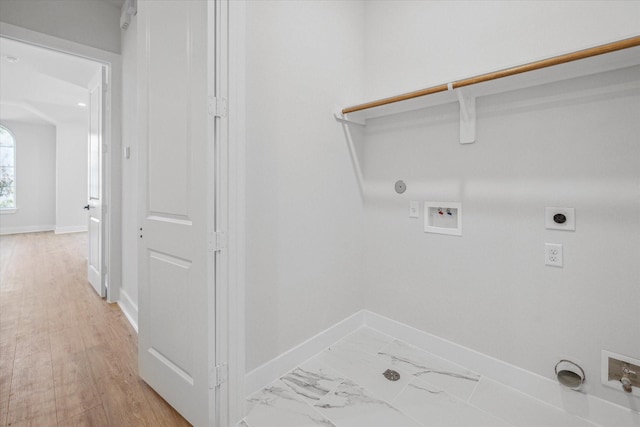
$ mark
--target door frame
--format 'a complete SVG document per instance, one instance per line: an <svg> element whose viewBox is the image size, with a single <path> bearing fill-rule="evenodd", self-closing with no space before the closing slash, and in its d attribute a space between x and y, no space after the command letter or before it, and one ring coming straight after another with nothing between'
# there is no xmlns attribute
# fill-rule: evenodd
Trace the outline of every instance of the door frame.
<svg viewBox="0 0 640 427"><path fill-rule="evenodd" d="M104 198L107 208L105 222L105 263L103 267L106 272L105 284L107 289L106 298L108 302L117 302L119 298L119 289L121 282L121 263L120 259L121 247L121 221L120 217L121 181L120 167L121 163L120 153L121 149L120 131L121 67L121 56L117 54L6 23L0 21L0 36L5 38L55 51L80 57L91 60L104 66L107 70L107 89L105 93L105 111L103 111L105 127L105 137L104 144L107 148L102 175L105 191Z"/></svg>
<svg viewBox="0 0 640 427"><path fill-rule="evenodd" d="M232 422L237 422L246 415L245 368L246 353L245 334L246 329L245 322L245 283L246 279L245 240L246 221L245 217L246 201L246 186L245 182L246 170L246 144L245 140L246 114L245 94L246 90L245 77L246 71L246 5L244 1L224 0L227 4L224 35L227 47L226 57L228 61L227 75L228 117L226 172L227 171L228 196L226 201L228 205L228 272L226 284L227 288L228 318L225 323L228 338L227 347L227 355L229 362L229 377L227 393L229 417Z"/></svg>
<svg viewBox="0 0 640 427"><path fill-rule="evenodd" d="M216 141L215 156L211 159L216 185L208 196L210 202L216 205L215 222L216 231L223 231L225 236L224 250L217 252L214 284L216 299L216 345L215 364L227 366L227 378L217 390L216 399L218 411L217 420L220 426L233 425L246 415L245 374L245 105L244 99L245 53L245 2L229 0L208 0L214 6L208 8L207 24L209 41L216 41L208 45L209 96L222 100L222 112L217 112L221 117L213 119L213 125L210 129L212 141Z"/></svg>

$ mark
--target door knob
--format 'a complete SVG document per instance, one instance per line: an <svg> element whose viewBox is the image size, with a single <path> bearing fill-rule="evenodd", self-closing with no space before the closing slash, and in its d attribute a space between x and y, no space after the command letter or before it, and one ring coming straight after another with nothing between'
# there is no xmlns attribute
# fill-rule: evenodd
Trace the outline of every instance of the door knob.
<svg viewBox="0 0 640 427"><path fill-rule="evenodd" d="M83 207L83 209L88 210L89 210L91 206L88 204L87 205Z"/></svg>

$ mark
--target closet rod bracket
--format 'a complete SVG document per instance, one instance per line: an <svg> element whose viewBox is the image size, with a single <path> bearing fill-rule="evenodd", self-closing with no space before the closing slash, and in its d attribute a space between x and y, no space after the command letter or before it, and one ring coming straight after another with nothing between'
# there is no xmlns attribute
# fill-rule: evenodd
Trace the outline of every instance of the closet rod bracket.
<svg viewBox="0 0 640 427"><path fill-rule="evenodd" d="M365 126L366 124L364 120L360 121L353 118L347 116L346 114L342 113L342 108L338 107L336 107L334 111L334 116L336 120L337 121L346 124L353 124L361 126Z"/></svg>
<svg viewBox="0 0 640 427"><path fill-rule="evenodd" d="M475 142L476 136L476 97L465 94L461 88L454 89L454 84L450 82L447 86L449 91L453 91L457 98L460 110L460 144L467 144Z"/></svg>

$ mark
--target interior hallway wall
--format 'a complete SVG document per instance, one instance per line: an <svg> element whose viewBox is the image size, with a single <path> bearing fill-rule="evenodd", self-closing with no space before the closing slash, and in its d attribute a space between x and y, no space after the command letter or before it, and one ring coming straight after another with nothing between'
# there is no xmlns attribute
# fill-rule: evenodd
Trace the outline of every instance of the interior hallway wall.
<svg viewBox="0 0 640 427"><path fill-rule="evenodd" d="M369 121L363 157L368 192L365 203L365 308L549 378L554 378L554 364L565 356L586 368L587 392L628 407L627 395L600 385L600 350L605 349L639 358L640 290L637 285L640 272L636 254L640 252L640 143L640 94L637 68L477 99L477 141L471 145L459 145L458 105L450 104ZM610 41L640 32L640 2L506 2L372 2L367 4L367 93L381 95L396 93ZM423 233L423 219L408 219L409 200L463 202L463 237ZM576 207L576 232L545 230L543 209L547 206ZM544 266L544 243L564 244L564 268ZM407 192L400 196L393 191L393 183L400 178L407 182Z"/></svg>
<svg viewBox="0 0 640 427"><path fill-rule="evenodd" d="M56 195L55 204L56 208L55 229L56 233L87 231L87 211L82 208L88 201L88 124L68 123L59 123L56 127Z"/></svg>
<svg viewBox="0 0 640 427"><path fill-rule="evenodd" d="M0 0L0 20L7 23L100 49L115 53L120 53L119 24L120 10L117 6L105 1L49 0Z"/></svg>
<svg viewBox="0 0 640 427"><path fill-rule="evenodd" d="M2 124L13 133L16 143L16 195L17 209L15 213L0 214L0 234L5 234L36 231L49 231L54 229L56 213L55 209L56 155L56 128L52 125L37 124L21 122L3 121Z"/></svg>
<svg viewBox="0 0 640 427"><path fill-rule="evenodd" d="M122 76L123 92L122 115L122 145L124 149L129 148L129 158L124 157L122 166L122 283L119 302L130 321L137 327L138 297L138 252L137 254L139 220L138 209L138 164L137 109L137 17L132 15L129 27L121 31L122 49Z"/></svg>
<svg viewBox="0 0 640 427"><path fill-rule="evenodd" d="M246 138L246 276L247 372L286 351L362 308L362 295L358 285L361 279L362 227L361 200L342 129L332 116L335 104L362 97L364 11L362 1L332 2L249 1L247 5Z"/></svg>

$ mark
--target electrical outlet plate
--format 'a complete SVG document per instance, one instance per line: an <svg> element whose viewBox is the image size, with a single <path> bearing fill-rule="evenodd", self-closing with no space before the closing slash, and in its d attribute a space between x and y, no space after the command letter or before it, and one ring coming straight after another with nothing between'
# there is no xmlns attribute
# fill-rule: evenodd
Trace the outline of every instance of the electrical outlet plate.
<svg viewBox="0 0 640 427"><path fill-rule="evenodd" d="M557 267L563 267L563 247L561 244L545 243L545 265Z"/></svg>
<svg viewBox="0 0 640 427"><path fill-rule="evenodd" d="M575 208L549 207L545 207L545 229L561 230L570 231L575 231ZM558 222L553 218L557 216L555 215L560 215L564 216L564 222Z"/></svg>
<svg viewBox="0 0 640 427"><path fill-rule="evenodd" d="M640 360L627 356L611 352L606 350L601 350L601 378L602 384L608 387L616 389L625 394L629 394L640 398L640 388L636 385L639 380L640 372L636 372L636 376L631 378L633 383L632 391L631 393L627 393L622 389L622 385L619 379L614 375L610 375L610 363L616 365L620 362L623 362L629 365L634 365L640 367ZM610 377L614 377L611 380Z"/></svg>

